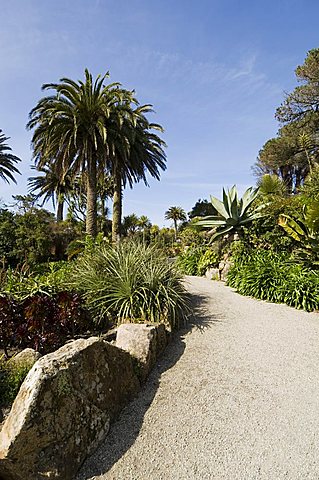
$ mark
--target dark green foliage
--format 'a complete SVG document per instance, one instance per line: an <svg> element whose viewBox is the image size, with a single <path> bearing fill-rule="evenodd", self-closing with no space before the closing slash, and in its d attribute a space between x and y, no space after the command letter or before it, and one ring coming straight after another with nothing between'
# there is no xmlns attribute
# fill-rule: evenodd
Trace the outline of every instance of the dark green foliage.
<svg viewBox="0 0 319 480"><path fill-rule="evenodd" d="M24 205L25 206L19 208L19 213L14 213L6 209L0 209L0 259L6 266L13 267L18 265L27 264L33 266L39 263L51 260L57 260L62 259L65 255L67 245L78 236L75 225L68 221L56 223L54 215L46 210Z"/></svg>
<svg viewBox="0 0 319 480"><path fill-rule="evenodd" d="M22 331L20 335L20 328L23 322L22 318L22 314L20 306L16 300L11 297L7 296L0 296L0 345L4 352L6 357L8 357L8 348L16 345L19 341L22 333Z"/></svg>
<svg viewBox="0 0 319 480"><path fill-rule="evenodd" d="M199 199L196 203L192 209L188 214L189 218L191 219L196 217L203 216L217 215L217 211L212 204L212 203L205 199L203 200Z"/></svg>
<svg viewBox="0 0 319 480"><path fill-rule="evenodd" d="M75 261L70 280L70 287L81 293L90 311L97 322L106 318L114 321L122 321L128 319L132 321L139 321L168 322L173 329L185 321L188 311L188 298L182 283L182 279L175 266L169 263L166 257L160 249L131 241L122 243L115 247L104 245L98 246L94 249L85 252Z"/></svg>
<svg viewBox="0 0 319 480"><path fill-rule="evenodd" d="M278 303L284 303L295 308L310 311L319 309L319 276L314 272L295 263L293 258L289 258L284 254L277 254L272 251L258 250L245 251L241 246L233 258L234 264L228 273L227 284L236 289L238 293L254 297L260 299Z"/></svg>
<svg viewBox="0 0 319 480"><path fill-rule="evenodd" d="M266 204L264 211L265 215L261 218L253 221L249 226L243 229L243 240L248 247L253 248L259 248L268 250L272 250L276 252L287 252L289 255L298 244L293 238L286 235L283 230L277 223L281 214L292 215L301 215L305 199L298 195L287 197L282 197L278 195L271 196L271 198L261 195L260 201Z"/></svg>
<svg viewBox="0 0 319 480"><path fill-rule="evenodd" d="M12 266L17 263L17 238L15 218L14 213L6 209L0 209L0 259L5 263Z"/></svg>

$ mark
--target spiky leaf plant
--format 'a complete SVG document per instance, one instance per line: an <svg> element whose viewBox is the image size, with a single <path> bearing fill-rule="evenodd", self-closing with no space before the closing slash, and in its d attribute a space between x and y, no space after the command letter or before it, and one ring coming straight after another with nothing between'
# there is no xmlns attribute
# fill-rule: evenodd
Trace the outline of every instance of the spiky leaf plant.
<svg viewBox="0 0 319 480"><path fill-rule="evenodd" d="M226 192L223 188L223 201L220 200L215 197L211 196L211 202L213 206L217 211L219 215L204 217L195 224L204 228L214 229L211 239L211 242L227 234L241 233L241 227L250 223L254 220L261 217L264 205L261 205L252 210L252 204L257 197L259 192L259 189L248 188L240 199L235 185Z"/></svg>
<svg viewBox="0 0 319 480"><path fill-rule="evenodd" d="M83 254L75 263L70 282L70 286L81 293L97 322L107 318L113 321L145 321L169 323L172 329L185 322L189 311L188 297L182 282L182 276L173 264L169 264L164 254L156 246L149 246L131 241L127 241L115 246L103 245Z"/></svg>

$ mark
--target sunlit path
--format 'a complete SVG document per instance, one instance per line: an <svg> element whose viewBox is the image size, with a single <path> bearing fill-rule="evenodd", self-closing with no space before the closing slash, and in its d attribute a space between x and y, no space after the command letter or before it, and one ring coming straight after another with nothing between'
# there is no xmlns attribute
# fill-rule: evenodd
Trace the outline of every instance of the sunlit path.
<svg viewBox="0 0 319 480"><path fill-rule="evenodd" d="M275 305L239 296L221 283L189 277L189 291L197 297L196 316L199 328L195 327L183 337L176 339L168 348L164 357L137 399L127 407L101 447L85 464L78 479L155 480L225 479L230 480L256 479L271 480L319 479L319 315L296 311L283 305Z"/></svg>

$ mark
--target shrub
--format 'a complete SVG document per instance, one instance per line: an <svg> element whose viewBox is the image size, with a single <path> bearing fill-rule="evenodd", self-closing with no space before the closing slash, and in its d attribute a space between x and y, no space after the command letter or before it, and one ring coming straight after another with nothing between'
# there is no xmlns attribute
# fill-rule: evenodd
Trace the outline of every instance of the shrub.
<svg viewBox="0 0 319 480"><path fill-rule="evenodd" d="M9 269L3 273L2 284L2 292L10 295L19 300L24 300L29 297L38 294L42 294L51 296L61 291L65 290L65 284L73 264L65 262L51 262L37 267L37 270L31 271L28 268L15 270Z"/></svg>
<svg viewBox="0 0 319 480"><path fill-rule="evenodd" d="M284 303L298 309L303 309L307 311L312 311L319 308L319 277L317 273L305 268L301 265L295 263L293 257L288 257L283 254L277 254L271 251L260 250L244 251L239 249L233 257L234 263L228 274L227 280L227 284L237 290L240 294L279 303Z"/></svg>
<svg viewBox="0 0 319 480"><path fill-rule="evenodd" d="M213 267L217 267L219 262L219 257L218 253L211 248L209 248L206 246L192 246L179 255L177 261L177 265L181 271L183 273L187 275L204 275L207 269Z"/></svg>
<svg viewBox="0 0 319 480"><path fill-rule="evenodd" d="M197 274L201 276L205 274L206 270L209 268L213 268L218 267L219 261L218 253L210 249L209 249L204 253L203 253L199 260L197 268Z"/></svg>
<svg viewBox="0 0 319 480"><path fill-rule="evenodd" d="M177 265L181 272L187 275L198 275L198 266L201 259L206 249L205 247L201 246L194 246L190 247L182 253L181 253L177 259Z"/></svg>
<svg viewBox="0 0 319 480"><path fill-rule="evenodd" d="M30 369L30 365L17 365L11 364L7 361L2 358L0 361L0 408L6 408L10 406L13 402L19 390L21 385Z"/></svg>
<svg viewBox="0 0 319 480"><path fill-rule="evenodd" d="M169 263L166 256L155 246L149 246L131 241L126 241L115 247L102 245L82 254L75 263L72 272L69 286L82 294L87 306L98 323L106 318L113 321L122 321L128 319L136 321L168 322L172 328L185 321L188 311L188 298L182 283L181 276L174 265Z"/></svg>
<svg viewBox="0 0 319 480"><path fill-rule="evenodd" d="M82 302L78 294L66 292L61 292L52 297L42 294L38 294L31 296L20 302L9 296L0 296L0 336L1 346L8 357L8 348L23 348L30 347L35 349L44 353L54 350L64 344L68 338L73 338L75 334L79 334L87 330L89 325L88 321L88 317L83 307Z"/></svg>

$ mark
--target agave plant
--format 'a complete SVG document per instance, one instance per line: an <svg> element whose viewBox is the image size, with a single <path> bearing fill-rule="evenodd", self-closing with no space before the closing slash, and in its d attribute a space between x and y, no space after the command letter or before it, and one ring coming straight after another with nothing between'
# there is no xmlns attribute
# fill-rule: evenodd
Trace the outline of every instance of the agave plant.
<svg viewBox="0 0 319 480"><path fill-rule="evenodd" d="M206 228L214 229L216 227L211 238L212 241L226 234L232 235L232 234L241 232L242 227L263 216L262 210L265 205L261 205L257 207L252 211L251 207L259 192L259 188L253 189L253 187L248 188L239 200L236 184L226 192L223 188L223 201L211 196L211 202L213 206L217 211L219 215L204 217L196 222L196 225Z"/></svg>

